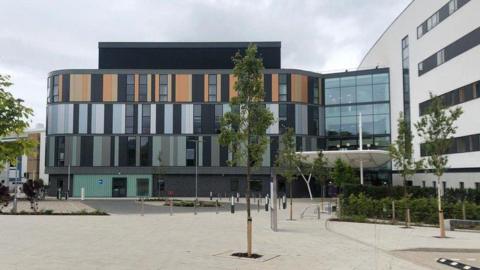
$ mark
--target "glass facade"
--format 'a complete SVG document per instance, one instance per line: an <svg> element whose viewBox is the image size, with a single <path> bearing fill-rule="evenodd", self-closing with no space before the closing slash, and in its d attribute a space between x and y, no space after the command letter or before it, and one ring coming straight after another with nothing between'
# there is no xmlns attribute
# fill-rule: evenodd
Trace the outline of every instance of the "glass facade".
<svg viewBox="0 0 480 270"><path fill-rule="evenodd" d="M390 116L389 73L378 73L374 74L369 74L337 76L324 79L325 99L325 124L327 139L327 150L350 149L358 149L359 121L362 121L363 146L366 150L368 148L385 149L388 145L390 141Z"/></svg>

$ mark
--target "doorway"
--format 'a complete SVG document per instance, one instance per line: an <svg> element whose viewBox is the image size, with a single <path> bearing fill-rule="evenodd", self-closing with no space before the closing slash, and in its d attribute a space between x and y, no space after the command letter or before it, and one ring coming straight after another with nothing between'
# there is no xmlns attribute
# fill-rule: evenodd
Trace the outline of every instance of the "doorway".
<svg viewBox="0 0 480 270"><path fill-rule="evenodd" d="M142 197L147 197L149 194L149 179L141 178L135 180L137 180L137 196Z"/></svg>
<svg viewBox="0 0 480 270"><path fill-rule="evenodd" d="M112 181L112 197L126 197L127 195L127 178L113 178Z"/></svg>

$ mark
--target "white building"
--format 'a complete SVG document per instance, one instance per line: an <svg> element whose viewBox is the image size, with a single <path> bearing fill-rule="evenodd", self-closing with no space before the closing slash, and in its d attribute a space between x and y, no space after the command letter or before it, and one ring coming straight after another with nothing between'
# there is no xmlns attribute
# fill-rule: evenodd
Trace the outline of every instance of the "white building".
<svg viewBox="0 0 480 270"><path fill-rule="evenodd" d="M48 176L45 172L45 129L43 125L37 125L35 128L29 129L17 137L16 135L7 136L0 139L2 141L13 141L18 139L18 137L23 138L27 138L37 141L37 146L31 154L19 157L16 165L12 165L8 163L4 164L3 168L0 172L0 181L4 180L6 185L13 188L16 182L20 185L28 179L38 180L39 179L43 179L45 185L47 185L49 180Z"/></svg>
<svg viewBox="0 0 480 270"><path fill-rule="evenodd" d="M388 66L390 71L391 115L392 142L397 136L397 121L399 113L403 111L410 115L412 130L416 136L413 124L419 120L421 109L427 106L425 102L430 99L429 91L436 95L444 95L450 106L461 106L465 112L457 122L458 128L449 158L449 169L443 177L444 185L451 187L480 188L480 45L480 0L413 0L386 30L362 60L359 68L369 68L377 66ZM415 175L412 185L423 186L433 186L435 178L432 174L423 173ZM417 135L414 140L415 159L420 159L420 140ZM393 183L399 185L402 181L399 176L394 174Z"/></svg>

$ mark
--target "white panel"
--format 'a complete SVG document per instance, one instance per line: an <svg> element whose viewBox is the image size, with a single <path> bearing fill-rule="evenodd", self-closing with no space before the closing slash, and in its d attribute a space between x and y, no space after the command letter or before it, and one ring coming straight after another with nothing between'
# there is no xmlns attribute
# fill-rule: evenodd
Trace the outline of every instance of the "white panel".
<svg viewBox="0 0 480 270"><path fill-rule="evenodd" d="M155 104L151 104L150 111L151 118L150 127L151 134L155 134L156 132L156 106Z"/></svg>
<svg viewBox="0 0 480 270"><path fill-rule="evenodd" d="M112 123L113 127L112 130L114 134L124 134L125 132L125 104L113 104L113 116Z"/></svg>
<svg viewBox="0 0 480 270"><path fill-rule="evenodd" d="M102 104L92 104L92 110L91 129L91 133L94 134L103 134L104 132L104 105Z"/></svg>
<svg viewBox="0 0 480 270"><path fill-rule="evenodd" d="M173 104L165 104L164 109L164 133L167 134L172 134L173 132Z"/></svg>
<svg viewBox="0 0 480 270"><path fill-rule="evenodd" d="M68 104L68 117L66 117L67 121L66 126L67 128L66 133L73 133L74 114L74 105L72 104Z"/></svg>
<svg viewBox="0 0 480 270"><path fill-rule="evenodd" d="M56 133L64 133L65 120L65 104L59 104L61 105L56 105L57 111L56 113L57 121Z"/></svg>
<svg viewBox="0 0 480 270"><path fill-rule="evenodd" d="M137 116L137 130L138 134L142 134L142 114L143 116L142 108L142 104L140 104L138 105Z"/></svg>
<svg viewBox="0 0 480 270"><path fill-rule="evenodd" d="M274 122L267 130L267 134L278 134L279 132L279 123L278 119L279 115L279 108L278 104L266 104L267 108L271 111L274 117Z"/></svg>
<svg viewBox="0 0 480 270"><path fill-rule="evenodd" d="M79 104L79 133L87 133L88 113L88 105L86 104Z"/></svg>
<svg viewBox="0 0 480 270"><path fill-rule="evenodd" d="M182 104L182 115L181 120L182 118L181 129L182 127L181 133L184 134L192 134L193 132L193 104Z"/></svg>

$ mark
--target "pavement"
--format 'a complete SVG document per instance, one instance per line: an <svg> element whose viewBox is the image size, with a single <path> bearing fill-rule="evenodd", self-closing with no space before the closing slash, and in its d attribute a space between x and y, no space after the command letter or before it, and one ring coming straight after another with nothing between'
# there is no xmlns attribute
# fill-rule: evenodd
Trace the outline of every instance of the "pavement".
<svg viewBox="0 0 480 270"><path fill-rule="evenodd" d="M399 226L334 222L327 222L328 215L322 213L320 221L308 214L303 220L299 218L300 212L311 203L302 199L294 202L294 221L287 220L289 210L279 210L279 232L273 232L270 228L270 214L264 211L252 211L254 237L253 242L254 252L264 256L259 259L238 259L228 255L234 252L246 252L246 212L240 210L235 213L204 211L197 214L176 212L171 216L157 210L165 206L148 205L158 213L145 215L120 213L107 216L0 216L0 247L0 269L370 269L453 269L435 262L437 256L466 261L471 265L479 267L480 233L449 232L447 240L433 237L438 234L438 228L425 228L403 229ZM126 202L136 205L134 201L104 201L104 205ZM89 207L101 200L79 202Z"/></svg>

